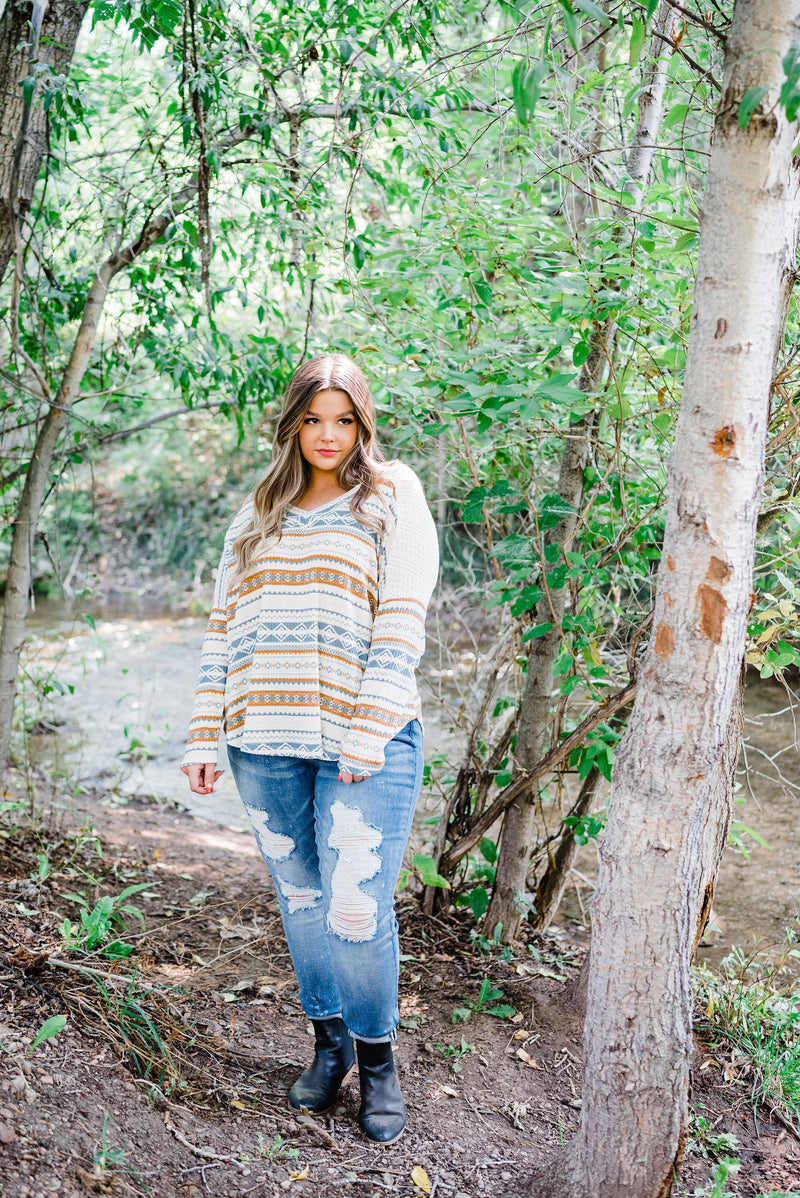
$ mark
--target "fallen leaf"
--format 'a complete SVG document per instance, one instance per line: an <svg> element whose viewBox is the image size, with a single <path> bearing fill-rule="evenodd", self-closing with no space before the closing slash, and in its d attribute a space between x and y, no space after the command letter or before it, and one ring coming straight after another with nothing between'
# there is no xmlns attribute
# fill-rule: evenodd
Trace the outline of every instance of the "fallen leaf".
<svg viewBox="0 0 800 1198"><path fill-rule="evenodd" d="M431 1184L425 1169L420 1166L415 1166L411 1173L411 1180L420 1190L426 1194L431 1194L432 1190Z"/></svg>
<svg viewBox="0 0 800 1198"><path fill-rule="evenodd" d="M290 1171L289 1176L290 1180L297 1181L308 1179L309 1167L307 1164L301 1171Z"/></svg>
<svg viewBox="0 0 800 1198"><path fill-rule="evenodd" d="M523 1040L527 1038L530 1033L525 1029L521 1029L514 1034L514 1039Z"/></svg>
<svg viewBox="0 0 800 1198"><path fill-rule="evenodd" d="M529 1065L531 1059L530 1055L522 1048L518 1048L516 1052L517 1058Z"/></svg>
<svg viewBox="0 0 800 1198"><path fill-rule="evenodd" d="M233 1100L230 1104L233 1108L244 1110L249 1109L247 1104L237 1100Z"/></svg>
<svg viewBox="0 0 800 1198"><path fill-rule="evenodd" d="M446 1095L454 1097L458 1097L458 1091L452 1087L448 1086L449 1085L440 1084L440 1088Z"/></svg>

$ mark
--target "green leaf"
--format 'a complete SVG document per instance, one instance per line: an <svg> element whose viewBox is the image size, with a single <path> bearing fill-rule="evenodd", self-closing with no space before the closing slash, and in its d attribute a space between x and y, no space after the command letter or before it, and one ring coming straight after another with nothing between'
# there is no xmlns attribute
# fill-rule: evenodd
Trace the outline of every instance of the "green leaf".
<svg viewBox="0 0 800 1198"><path fill-rule="evenodd" d="M744 129L768 92L767 87L754 87L748 89L744 94L740 102L738 112L738 124L740 129Z"/></svg>
<svg viewBox="0 0 800 1198"><path fill-rule="evenodd" d="M152 888L161 885L161 882L154 882L151 881L143 883L137 884L125 888L115 899L116 904L119 904L128 898L136 894Z"/></svg>
<svg viewBox="0 0 800 1198"><path fill-rule="evenodd" d="M512 96L517 117L521 124L527 125L533 116L540 93L541 83L546 72L546 63L541 59L530 69L527 60L522 60L516 64L512 74Z"/></svg>
<svg viewBox="0 0 800 1198"><path fill-rule="evenodd" d="M489 907L489 897L488 893L484 887L478 886L471 890L466 897L466 904L471 910L476 921L480 919Z"/></svg>
<svg viewBox="0 0 800 1198"><path fill-rule="evenodd" d="M511 1019L516 1015L517 1011L513 1006L506 1004L501 1004L494 1007L486 1009L483 1013L501 1019Z"/></svg>
<svg viewBox="0 0 800 1198"><path fill-rule="evenodd" d="M632 29L629 48L629 65L634 68L639 61L644 43L646 30L645 23L635 14L632 21Z"/></svg>
<svg viewBox="0 0 800 1198"><path fill-rule="evenodd" d="M592 0L572 0L574 9L584 12L588 16L597 21L606 28L612 24L611 18Z"/></svg>
<svg viewBox="0 0 800 1198"><path fill-rule="evenodd" d="M522 643L526 643L533 639L545 636L553 629L553 623L543 623L526 630L522 637Z"/></svg>
<svg viewBox="0 0 800 1198"><path fill-rule="evenodd" d="M479 843L479 848L482 855L490 864L494 864L497 860L498 854L498 850L496 842L487 837L483 837Z"/></svg>
<svg viewBox="0 0 800 1198"><path fill-rule="evenodd" d="M361 270L366 260L366 246L361 238L355 237L352 241L351 245L355 267L357 271Z"/></svg>
<svg viewBox="0 0 800 1198"><path fill-rule="evenodd" d="M589 356L591 349L591 345L587 340L582 340L577 343L573 349L572 357L573 365L580 367L585 363Z"/></svg>
<svg viewBox="0 0 800 1198"><path fill-rule="evenodd" d="M669 128L683 122L689 110L689 105L685 103L673 105L661 123L664 128Z"/></svg>
<svg viewBox="0 0 800 1198"><path fill-rule="evenodd" d="M450 885L449 881L438 873L434 860L429 856L422 854L417 854L412 858L412 863L423 885L449 889Z"/></svg>
<svg viewBox="0 0 800 1198"><path fill-rule="evenodd" d="M43 1042L58 1035L64 1028L67 1022L67 1017L63 1015L58 1015L50 1018L41 1026L25 1055L28 1056Z"/></svg>

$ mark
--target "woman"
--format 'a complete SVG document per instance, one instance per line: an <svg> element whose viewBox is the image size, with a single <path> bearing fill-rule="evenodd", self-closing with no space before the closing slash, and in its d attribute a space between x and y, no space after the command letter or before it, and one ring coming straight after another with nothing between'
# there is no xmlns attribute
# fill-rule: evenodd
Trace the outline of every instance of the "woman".
<svg viewBox="0 0 800 1198"><path fill-rule="evenodd" d="M321 1113L330 1107L357 1058L361 1091L359 1125L370 1139L387 1144L397 1139L405 1127L405 1109L393 1063L392 1042L397 1036L399 951L393 896L422 778L422 737L414 673L424 647L425 613L438 571L437 535L416 474L400 462L386 462L376 442L374 408L364 375L348 357L334 353L303 363L290 382L275 436L272 464L234 520L226 536L202 658L183 771L195 793L209 793L221 772L215 768L218 733L224 727L232 771L263 857L272 874L303 1005L316 1033L314 1061L288 1092L290 1107Z"/></svg>

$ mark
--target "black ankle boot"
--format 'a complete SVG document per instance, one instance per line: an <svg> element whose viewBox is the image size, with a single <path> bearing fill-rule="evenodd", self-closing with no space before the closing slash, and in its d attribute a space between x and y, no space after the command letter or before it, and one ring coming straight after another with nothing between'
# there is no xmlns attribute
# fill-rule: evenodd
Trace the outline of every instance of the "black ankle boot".
<svg viewBox="0 0 800 1198"><path fill-rule="evenodd" d="M358 1118L359 1125L369 1139L384 1144L391 1144L399 1138L405 1127L406 1110L394 1065L392 1042L369 1043L357 1039L356 1043L361 1093L361 1101Z"/></svg>
<svg viewBox="0 0 800 1198"><path fill-rule="evenodd" d="M341 1086L351 1073L355 1060L352 1038L342 1019L337 1017L323 1020L311 1020L315 1033L315 1054L311 1065L294 1084L289 1092L289 1106L297 1111L304 1106L309 1112L324 1113L332 1106Z"/></svg>

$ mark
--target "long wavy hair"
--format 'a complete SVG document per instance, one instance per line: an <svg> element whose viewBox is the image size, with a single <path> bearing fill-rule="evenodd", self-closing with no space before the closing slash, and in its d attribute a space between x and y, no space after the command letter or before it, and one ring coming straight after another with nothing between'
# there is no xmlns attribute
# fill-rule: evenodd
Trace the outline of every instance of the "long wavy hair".
<svg viewBox="0 0 800 1198"><path fill-rule="evenodd" d="M357 428L356 443L337 470L336 481L346 492L357 487L349 502L350 510L361 523L377 532L382 532L382 521L362 510L367 499L377 492L377 485L380 480L380 464L386 460L376 438L374 405L366 378L358 366L347 356L338 353L322 355L303 363L293 374L286 392L274 439L271 465L253 491L254 509L251 525L238 537L233 547L235 562L233 584L239 583L250 572L258 549L269 539L280 536L284 517L288 508L299 501L307 489L311 478L311 471L300 450L299 435L305 417L316 395L323 390L338 390L347 393L355 413Z"/></svg>

